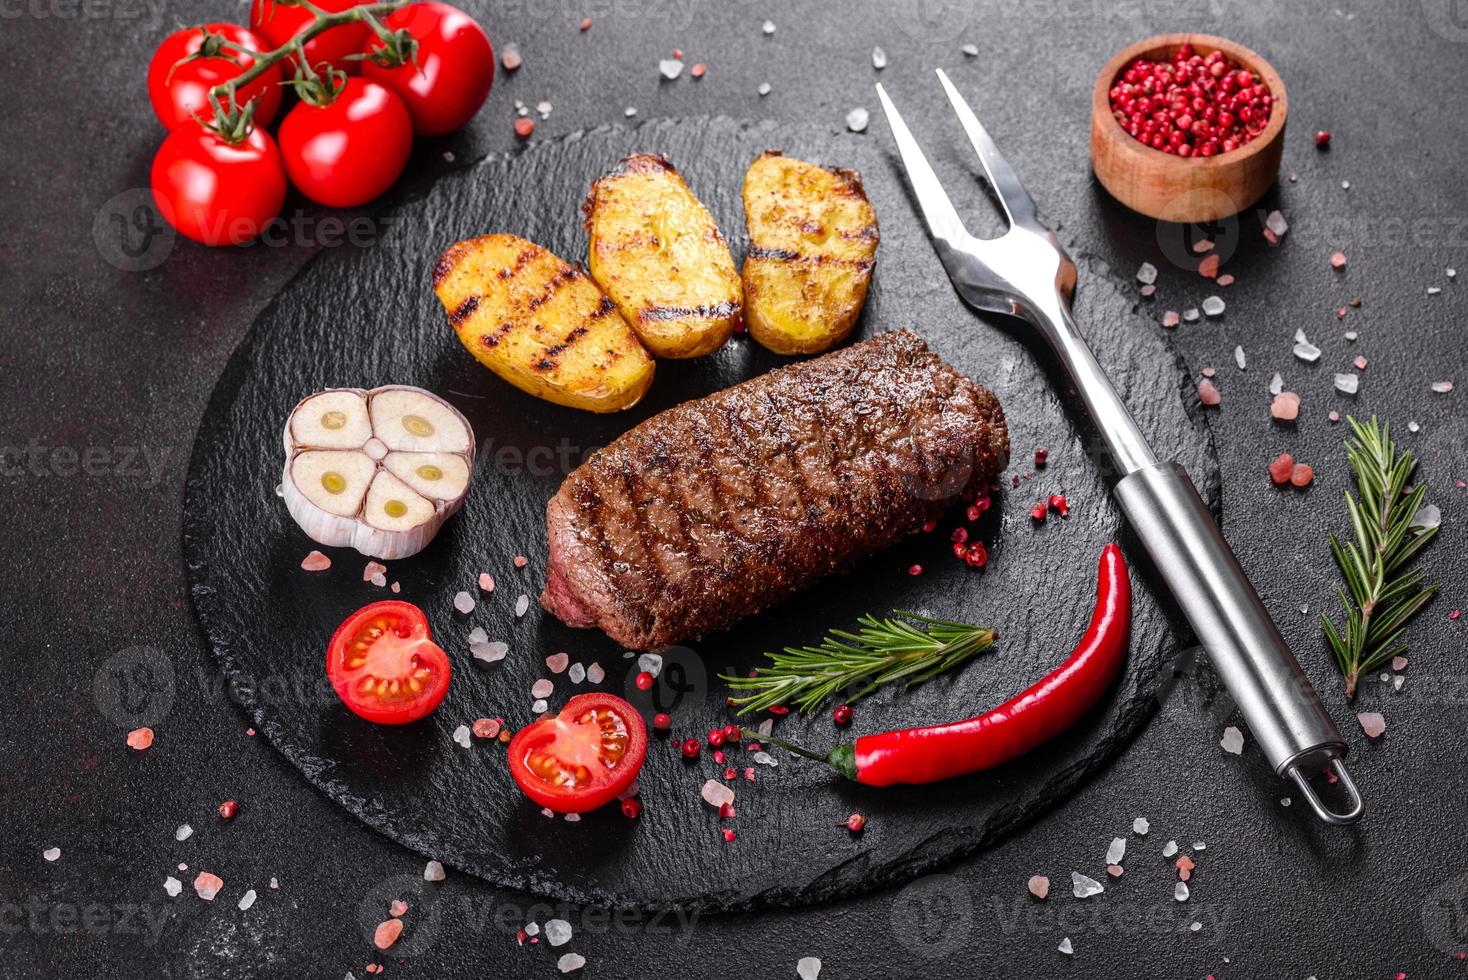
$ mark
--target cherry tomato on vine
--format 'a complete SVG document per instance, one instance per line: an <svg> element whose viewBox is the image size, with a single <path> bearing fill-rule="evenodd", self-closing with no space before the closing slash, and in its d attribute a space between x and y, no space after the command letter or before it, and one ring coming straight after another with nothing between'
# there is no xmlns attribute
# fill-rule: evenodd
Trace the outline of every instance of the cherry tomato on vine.
<svg viewBox="0 0 1468 980"><path fill-rule="evenodd" d="M417 43L415 57L390 68L371 58L362 62L362 74L389 87L401 97L412 115L415 134L435 137L462 128L476 113L490 93L496 64L493 48L482 27L467 14L447 4L438 2L421 2L408 5L383 18L383 25L392 31L406 30ZM379 58L385 57L383 40L373 35L365 51Z"/></svg>
<svg viewBox="0 0 1468 980"><path fill-rule="evenodd" d="M288 178L304 194L317 203L333 207L351 207L370 201L386 191L404 170L412 148L412 121L400 99L383 85L357 77L349 77L331 101L319 106L303 100L286 115L277 135Z"/></svg>
<svg viewBox="0 0 1468 980"><path fill-rule="evenodd" d="M164 219L185 236L208 245L240 244L258 237L281 210L288 187L278 148L266 130L257 126L237 144L232 144L215 132L192 122L169 134L154 157L150 180L153 196Z"/></svg>
<svg viewBox="0 0 1468 980"><path fill-rule="evenodd" d="M213 116L208 101L209 89L238 76L255 64L250 56L218 47L222 40L259 52L267 51L271 46L258 35L239 25L226 23L210 23L180 30L168 36L154 53L147 72L147 87L152 106L160 121L170 131L194 122L194 114L207 121ZM235 99L242 107L249 99L256 99L255 120L263 126L272 121L280 105L282 74L277 64L239 90ZM207 45L205 56L191 58Z"/></svg>
<svg viewBox="0 0 1468 980"><path fill-rule="evenodd" d="M360 52L371 34L370 29L363 21L336 27L323 32L304 44L307 58L313 69L325 62L348 73L356 73L358 62L346 57ZM280 47L287 43L298 33L314 21L313 13L291 0L252 0L250 27L270 42L271 47ZM329 13L340 13L371 0L313 0L314 5Z"/></svg>
<svg viewBox="0 0 1468 980"><path fill-rule="evenodd" d="M557 716L546 717L518 731L508 748L510 770L517 784L533 801L558 813L587 812L610 802L630 786L643 765L647 744L646 728L640 715L627 701L607 693L588 693L571 698Z"/></svg>
<svg viewBox="0 0 1468 980"><path fill-rule="evenodd" d="M418 607L403 601L390 600L372 603L351 614L336 630L329 643L326 661L327 677L345 706L364 720L393 725L417 721L432 712L443 699L450 682L450 663L444 651L431 640L425 615Z"/></svg>

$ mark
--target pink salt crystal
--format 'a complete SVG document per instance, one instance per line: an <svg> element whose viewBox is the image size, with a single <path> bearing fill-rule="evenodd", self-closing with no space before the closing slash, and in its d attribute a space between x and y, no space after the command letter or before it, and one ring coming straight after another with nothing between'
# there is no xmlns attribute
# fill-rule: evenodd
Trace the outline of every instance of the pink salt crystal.
<svg viewBox="0 0 1468 980"><path fill-rule="evenodd" d="M1201 370L1204 377L1211 378L1215 377L1216 371L1211 367L1206 367Z"/></svg>
<svg viewBox="0 0 1468 980"><path fill-rule="evenodd" d="M399 582L395 581L390 586L391 591L396 594L401 592L401 586Z"/></svg>
<svg viewBox="0 0 1468 980"><path fill-rule="evenodd" d="M1221 400L1221 396L1213 382L1205 378L1198 384L1198 395L1201 403L1206 406L1217 406Z"/></svg>
<svg viewBox="0 0 1468 980"><path fill-rule="evenodd" d="M1211 240L1203 239L1193 244L1192 249L1195 254L1203 254L1211 251L1215 245Z"/></svg>
<svg viewBox="0 0 1468 980"><path fill-rule="evenodd" d="M1263 235L1270 244L1277 245L1281 238L1270 228L1267 227L1263 229Z"/></svg>
<svg viewBox="0 0 1468 980"><path fill-rule="evenodd" d="M1107 873L1112 877L1121 877L1124 871L1122 866L1114 864L1107 865Z"/></svg>
<svg viewBox="0 0 1468 980"><path fill-rule="evenodd" d="M1157 285L1149 283L1141 286L1139 290L1140 295L1145 298L1149 298L1155 294Z"/></svg>
<svg viewBox="0 0 1468 980"><path fill-rule="evenodd" d="M504 47L502 54L502 66L507 71L516 71L522 64L522 58L516 47L512 45L508 45Z"/></svg>
<svg viewBox="0 0 1468 980"><path fill-rule="evenodd" d="M373 585L380 588L387 586L387 581L385 575L380 572L373 575L370 580Z"/></svg>
<svg viewBox="0 0 1468 980"><path fill-rule="evenodd" d="M1336 251L1331 255L1330 262L1332 268L1338 270L1345 267L1347 260L1345 254L1340 251Z"/></svg>
<svg viewBox="0 0 1468 980"><path fill-rule="evenodd" d="M498 719L480 718L475 721L472 726L472 731L475 736L482 739L491 739L497 737L500 731L502 722Z"/></svg>
<svg viewBox="0 0 1468 980"><path fill-rule="evenodd" d="M1401 655L1396 655L1391 662L1391 669L1395 671L1400 671L1406 668L1408 664L1408 658Z"/></svg>
<svg viewBox="0 0 1468 980"><path fill-rule="evenodd" d="M1357 715L1358 721L1367 737L1373 739L1378 738L1385 732L1386 724L1383 714L1376 712L1364 712Z"/></svg>
<svg viewBox="0 0 1468 980"><path fill-rule="evenodd" d="M206 901L212 901L222 888L224 883L221 878L207 871L202 871L196 878L193 884L194 889L200 898Z"/></svg>
<svg viewBox="0 0 1468 980"><path fill-rule="evenodd" d="M1348 313L1347 307L1340 307L1337 311L1338 320L1344 320Z"/></svg>
<svg viewBox="0 0 1468 980"><path fill-rule="evenodd" d="M1208 255L1200 262L1198 272L1203 278L1213 279L1217 278L1221 261L1221 256L1216 253Z"/></svg>
<svg viewBox="0 0 1468 980"><path fill-rule="evenodd" d="M493 577L488 573L482 571L478 577L478 584L480 589L486 593L492 593L495 588L495 583Z"/></svg>
<svg viewBox="0 0 1468 980"><path fill-rule="evenodd" d="M1048 895L1050 887L1050 880L1045 876L1036 874L1030 877L1027 884L1029 892L1038 899L1045 899Z"/></svg>
<svg viewBox="0 0 1468 980"><path fill-rule="evenodd" d="M396 918L405 914L408 908L408 904L400 900L394 900L390 905L390 915Z"/></svg>
<svg viewBox="0 0 1468 980"><path fill-rule="evenodd" d="M1274 419L1284 421L1293 421L1299 417L1300 396L1296 393L1285 390L1274 397L1271 407L1271 414Z"/></svg>
<svg viewBox="0 0 1468 980"><path fill-rule="evenodd" d="M1363 356L1358 355L1353 361L1354 366L1359 370L1364 370L1367 366L1368 360Z"/></svg>
<svg viewBox="0 0 1468 980"><path fill-rule="evenodd" d="M376 575L384 575L387 570L386 566L374 560L366 563L363 573L363 581L372 581Z"/></svg>
<svg viewBox="0 0 1468 980"><path fill-rule="evenodd" d="M528 563L528 558L522 555L517 555L514 559L514 566L518 569L526 567Z"/></svg>
<svg viewBox="0 0 1468 980"><path fill-rule="evenodd" d="M126 735L126 744L131 748L139 751L148 749L154 742L154 731L149 727L142 727L131 731Z"/></svg>
<svg viewBox="0 0 1468 980"><path fill-rule="evenodd" d="M1235 277L1231 274L1223 274L1218 277L1217 284L1220 286L1226 287L1232 285L1235 281Z"/></svg>
<svg viewBox="0 0 1468 980"><path fill-rule="evenodd" d="M1174 328L1180 323L1180 316L1177 311L1169 310L1164 313L1161 323L1165 328Z"/></svg>
<svg viewBox="0 0 1468 980"><path fill-rule="evenodd" d="M545 662L549 670L554 674L559 674L565 671L569 664L569 655L563 652L558 652L546 658Z"/></svg>
<svg viewBox="0 0 1468 980"><path fill-rule="evenodd" d="M1332 410L1328 415L1329 421L1333 423L1338 423L1340 420L1340 415L1338 411Z"/></svg>
<svg viewBox="0 0 1468 980"><path fill-rule="evenodd" d="M385 950L392 946L402 933L404 926L402 920L395 918L390 919L379 923L374 932L374 944L378 949Z"/></svg>
<svg viewBox="0 0 1468 980"><path fill-rule="evenodd" d="M312 550L302 561L300 567L304 570L310 572L318 572L328 570L331 566L331 559L318 550Z"/></svg>

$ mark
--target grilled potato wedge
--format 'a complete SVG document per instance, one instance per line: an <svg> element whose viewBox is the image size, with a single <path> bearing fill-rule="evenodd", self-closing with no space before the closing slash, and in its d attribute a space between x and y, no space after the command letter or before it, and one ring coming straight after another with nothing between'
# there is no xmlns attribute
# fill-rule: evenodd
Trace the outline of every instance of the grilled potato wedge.
<svg viewBox="0 0 1468 980"><path fill-rule="evenodd" d="M657 357L692 358L712 353L725 343L742 317L742 288L731 254L711 214L688 189L678 172L660 155L641 153L632 155L594 182L583 208L590 237L589 272L613 300L649 350Z"/></svg>
<svg viewBox="0 0 1468 980"><path fill-rule="evenodd" d="M749 243L743 268L746 322L751 335L765 347L779 354L808 354L824 352L851 333L865 301L879 239L877 220L856 171L821 167L781 155L776 151L766 151L748 169L742 189Z"/></svg>
<svg viewBox="0 0 1468 980"><path fill-rule="evenodd" d="M434 289L463 345L485 366L524 391L557 404L604 413L627 408L639 401L653 381L654 363L609 298L582 272L535 243L508 234L491 234L451 245L434 269Z"/></svg>

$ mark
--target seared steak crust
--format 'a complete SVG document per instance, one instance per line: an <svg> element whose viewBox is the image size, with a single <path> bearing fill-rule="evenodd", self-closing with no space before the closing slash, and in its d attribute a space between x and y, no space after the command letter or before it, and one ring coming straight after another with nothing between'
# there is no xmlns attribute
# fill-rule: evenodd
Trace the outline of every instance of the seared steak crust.
<svg viewBox="0 0 1468 980"><path fill-rule="evenodd" d="M571 474L548 505L549 565L542 605L571 626L596 626L630 649L647 649L695 639L779 602L833 571L866 556L917 530L971 490L985 487L1007 463L1009 447L1003 412L995 396L940 360L915 334L898 330L661 412L615 440Z"/></svg>

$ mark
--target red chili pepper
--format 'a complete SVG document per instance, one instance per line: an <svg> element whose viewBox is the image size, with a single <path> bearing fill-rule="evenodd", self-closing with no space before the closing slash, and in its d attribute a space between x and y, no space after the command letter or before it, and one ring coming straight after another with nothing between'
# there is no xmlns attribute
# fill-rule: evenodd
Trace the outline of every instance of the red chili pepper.
<svg viewBox="0 0 1468 980"><path fill-rule="evenodd" d="M863 736L853 745L838 746L824 757L792 745L776 742L791 751L827 762L847 777L867 785L925 784L998 766L1061 734L1094 707L1124 664L1129 644L1131 616L1131 589L1125 562L1116 543L1105 547L1100 560L1097 596L1089 626L1077 647L1061 665L1004 705L963 721Z"/></svg>

